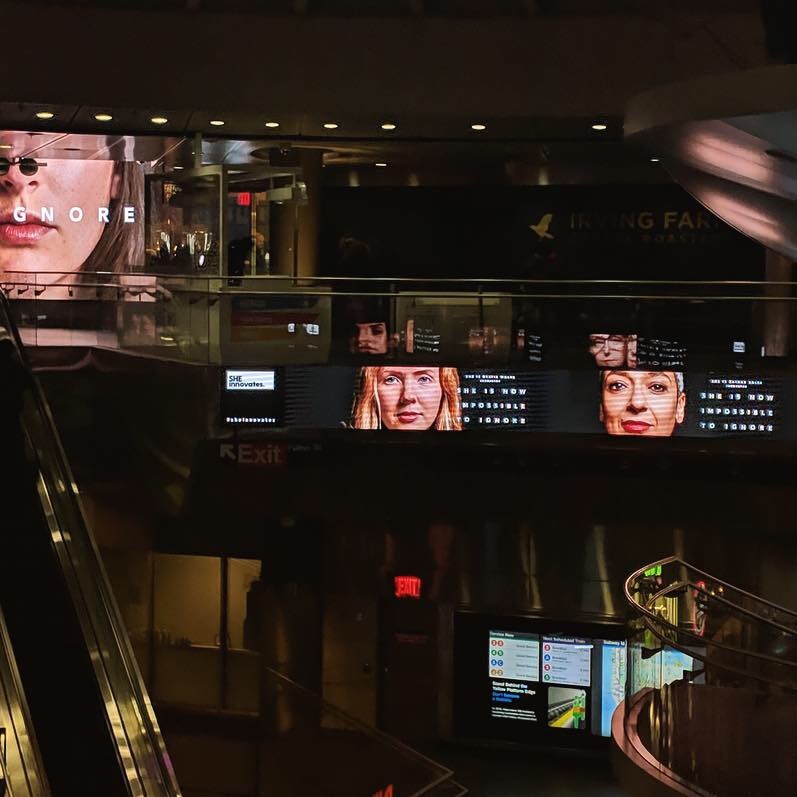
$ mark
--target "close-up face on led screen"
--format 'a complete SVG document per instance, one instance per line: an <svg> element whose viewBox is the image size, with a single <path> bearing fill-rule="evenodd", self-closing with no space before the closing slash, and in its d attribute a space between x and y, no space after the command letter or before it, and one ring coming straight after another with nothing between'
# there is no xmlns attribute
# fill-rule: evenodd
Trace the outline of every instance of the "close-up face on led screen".
<svg viewBox="0 0 797 797"><path fill-rule="evenodd" d="M638 435L668 437L672 435L685 418L686 397L682 372L671 371L649 371L611 370L601 373L601 399L599 411L600 419L609 435Z"/></svg>
<svg viewBox="0 0 797 797"><path fill-rule="evenodd" d="M354 324L349 340L349 349L352 354L386 354L388 350L388 339L387 326L384 321L375 321L368 323L358 323Z"/></svg>
<svg viewBox="0 0 797 797"><path fill-rule="evenodd" d="M365 367L360 370L360 385L355 397L352 415L352 427L358 429L381 429L405 431L442 430L458 430L462 429L459 390L459 376L456 368L447 367L391 366L387 367Z"/></svg>
<svg viewBox="0 0 797 797"><path fill-rule="evenodd" d="M83 271L120 271L140 263L143 255L143 173L138 163L126 163L107 160L17 159L0 158L0 272L65 272L64 281L72 281L68 276Z"/></svg>
<svg viewBox="0 0 797 797"><path fill-rule="evenodd" d="M594 333L589 336L589 352L595 359L596 365L603 368L614 368L621 367L627 364L628 342L626 335L602 333Z"/></svg>

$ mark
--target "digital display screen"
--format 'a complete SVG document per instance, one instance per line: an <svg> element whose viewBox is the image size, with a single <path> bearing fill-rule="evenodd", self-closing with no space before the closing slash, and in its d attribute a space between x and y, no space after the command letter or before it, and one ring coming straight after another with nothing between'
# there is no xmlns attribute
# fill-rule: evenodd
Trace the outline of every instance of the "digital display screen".
<svg viewBox="0 0 797 797"><path fill-rule="evenodd" d="M226 385L226 391L239 391L243 390L254 391L271 391L275 390L275 372L273 369L260 371L238 370L232 370L228 369L225 373Z"/></svg>
<svg viewBox="0 0 797 797"><path fill-rule="evenodd" d="M495 631L490 630L490 649L489 673L491 678L523 679L533 681L539 681L540 641L538 635Z"/></svg>
<svg viewBox="0 0 797 797"><path fill-rule="evenodd" d="M33 283L36 274L63 272L55 278L41 280L51 285L36 295L38 300L84 299L97 294L78 290L86 272L123 272L144 264L144 171L140 163L111 160L111 154L107 160L91 159L28 158L30 171L23 175L19 161L13 161L7 173L20 188L10 193L7 187L3 188L8 218L0 225L0 271L5 277ZM36 150L32 139L27 145ZM36 187L29 191L29 183Z"/></svg>
<svg viewBox="0 0 797 797"><path fill-rule="evenodd" d="M284 423L283 410L283 398L281 386L281 377L276 369L225 369L222 375L221 410L224 423L231 425L279 426Z"/></svg>
<svg viewBox="0 0 797 797"><path fill-rule="evenodd" d="M679 371L647 371L627 369L601 371L601 393L599 413L600 420L609 435L626 436L670 437L685 422L687 397L683 373Z"/></svg>
<svg viewBox="0 0 797 797"><path fill-rule="evenodd" d="M504 299L493 299L480 305L467 296L459 300L450 297L442 304L425 305L424 301L417 302L398 302L396 309L397 316L395 350L399 356L406 356L410 359L426 361L454 359L460 361L506 361L512 348L511 329L511 303Z"/></svg>
<svg viewBox="0 0 797 797"><path fill-rule="evenodd" d="M330 429L411 433L432 431L492 433L496 431L565 434L587 434L631 438L724 438L797 439L797 427L791 428L788 406L790 382L782 377L751 374L708 374L665 369L651 370L624 368L591 369L503 368L471 368L418 363L412 365L387 363L368 366L286 366L282 368L225 369L222 381L222 404L230 410L222 413L226 423L247 423L299 429Z"/></svg>
<svg viewBox="0 0 797 797"><path fill-rule="evenodd" d="M440 354L443 336L441 331L435 326L433 321L425 321L421 319L408 319L405 328L405 351L409 354L422 353Z"/></svg>
<svg viewBox="0 0 797 797"><path fill-rule="evenodd" d="M780 399L781 387L777 380L731 376L726 377L712 376L706 379L698 394L699 429L707 434L718 435L739 433L771 436L780 430L781 422Z"/></svg>
<svg viewBox="0 0 797 797"><path fill-rule="evenodd" d="M563 687L549 687L548 692L547 727L575 730L586 730L586 720L586 690Z"/></svg>
<svg viewBox="0 0 797 797"><path fill-rule="evenodd" d="M602 648L601 687L601 735L607 737L611 735L611 720L615 709L624 700L625 696L627 665L627 655L626 642L621 640L603 640Z"/></svg>
<svg viewBox="0 0 797 797"><path fill-rule="evenodd" d="M589 353L594 359L594 363L600 368L632 368L636 367L635 353L636 349L636 336L604 332L597 332L589 335Z"/></svg>
<svg viewBox="0 0 797 797"><path fill-rule="evenodd" d="M543 637L543 651L542 680L547 683L576 684L582 686L590 686L590 663L593 644L585 639L573 638Z"/></svg>
<svg viewBox="0 0 797 797"><path fill-rule="evenodd" d="M506 429L510 428L543 429L545 425L546 386L544 379L534 372L510 371L471 371L461 371L460 388L462 423L463 428L477 428Z"/></svg>
<svg viewBox="0 0 797 797"><path fill-rule="evenodd" d="M486 738L501 738L518 741L549 736L552 741L563 736L576 742L610 735L611 714L624 697L626 677L626 646L623 627L519 618L489 618L482 615L460 613L455 616L454 666L455 670L455 724L460 735Z"/></svg>
<svg viewBox="0 0 797 797"><path fill-rule="evenodd" d="M676 341L636 336L636 367L642 369L652 369L656 368L682 370L686 367L687 350L685 345Z"/></svg>

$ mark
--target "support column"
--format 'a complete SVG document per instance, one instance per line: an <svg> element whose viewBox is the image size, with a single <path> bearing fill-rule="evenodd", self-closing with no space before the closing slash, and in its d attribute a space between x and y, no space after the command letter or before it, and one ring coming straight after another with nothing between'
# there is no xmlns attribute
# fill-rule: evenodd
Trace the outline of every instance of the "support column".
<svg viewBox="0 0 797 797"><path fill-rule="evenodd" d="M320 226L321 214L322 150L304 149L299 154L299 160L302 170L301 179L306 184L308 201L304 204L289 202L272 205L270 212L271 235L270 248L271 273L284 276L305 277L315 276L319 271Z"/></svg>
<svg viewBox="0 0 797 797"><path fill-rule="evenodd" d="M298 206L298 276L306 277L318 275L319 263L321 211L322 161L323 154L321 150L308 150L301 151L300 158L303 179L307 187L308 203Z"/></svg>

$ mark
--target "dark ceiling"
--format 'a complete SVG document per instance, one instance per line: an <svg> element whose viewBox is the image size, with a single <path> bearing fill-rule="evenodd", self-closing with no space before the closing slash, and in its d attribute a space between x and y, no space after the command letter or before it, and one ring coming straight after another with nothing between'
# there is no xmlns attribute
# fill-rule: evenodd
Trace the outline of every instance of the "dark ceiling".
<svg viewBox="0 0 797 797"><path fill-rule="evenodd" d="M762 0L672 0L666 2L647 0L29 0L29 4L86 7L123 8L152 11L220 12L225 13L235 12L279 16L391 17L550 17L604 15L654 15L658 17L687 12L697 14L749 13L759 10Z"/></svg>

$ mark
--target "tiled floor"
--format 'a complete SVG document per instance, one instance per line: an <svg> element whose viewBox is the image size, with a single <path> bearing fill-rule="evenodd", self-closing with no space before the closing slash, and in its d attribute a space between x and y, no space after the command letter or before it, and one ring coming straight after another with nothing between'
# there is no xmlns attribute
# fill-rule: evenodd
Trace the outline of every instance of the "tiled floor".
<svg viewBox="0 0 797 797"><path fill-rule="evenodd" d="M468 789L471 797L629 797L614 780L607 752L601 755L555 750L489 750L467 747L443 746L423 750L428 756L452 769L456 780Z"/></svg>

